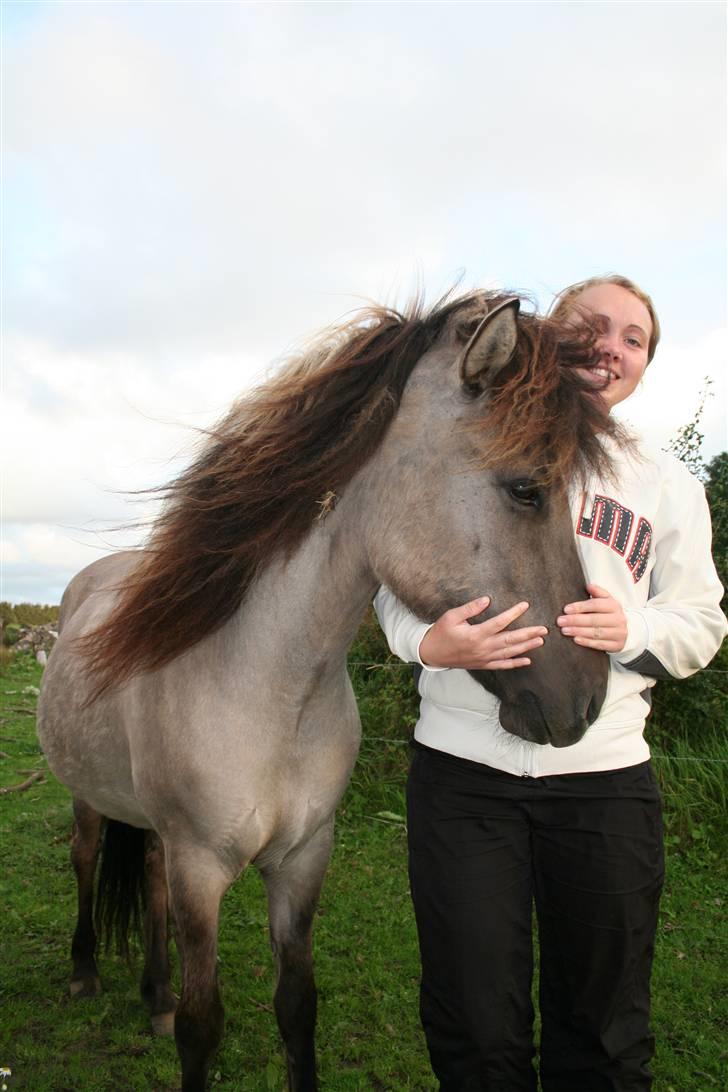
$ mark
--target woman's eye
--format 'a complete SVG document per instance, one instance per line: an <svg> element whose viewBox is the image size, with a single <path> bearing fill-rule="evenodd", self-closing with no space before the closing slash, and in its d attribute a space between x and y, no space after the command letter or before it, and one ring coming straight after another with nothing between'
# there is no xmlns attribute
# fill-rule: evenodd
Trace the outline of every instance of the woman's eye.
<svg viewBox="0 0 728 1092"><path fill-rule="evenodd" d="M642 344L639 338L633 337L629 337L625 339L627 343L631 347L637 348L641 348Z"/></svg>
<svg viewBox="0 0 728 1092"><path fill-rule="evenodd" d="M516 480L508 484L507 489L510 497L519 504L540 509L543 503L543 494L542 490L538 484L529 480Z"/></svg>

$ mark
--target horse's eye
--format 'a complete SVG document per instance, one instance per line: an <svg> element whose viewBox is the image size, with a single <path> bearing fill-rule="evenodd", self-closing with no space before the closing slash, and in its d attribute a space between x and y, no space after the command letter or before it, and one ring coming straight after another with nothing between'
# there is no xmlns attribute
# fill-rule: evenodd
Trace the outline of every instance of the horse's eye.
<svg viewBox="0 0 728 1092"><path fill-rule="evenodd" d="M543 506L543 492L540 486L532 480L528 479L521 479L512 481L507 484L507 490L510 497L520 505L532 507L539 509Z"/></svg>

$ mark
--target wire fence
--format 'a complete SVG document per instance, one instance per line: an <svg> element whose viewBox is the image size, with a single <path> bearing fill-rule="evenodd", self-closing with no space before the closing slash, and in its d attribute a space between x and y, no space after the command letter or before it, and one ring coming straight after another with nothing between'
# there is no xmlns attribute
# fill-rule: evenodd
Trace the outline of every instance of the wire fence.
<svg viewBox="0 0 728 1092"><path fill-rule="evenodd" d="M403 661L381 662L357 661L348 661L348 667L363 667L369 669L379 668L396 669L406 669L411 670L413 665ZM720 669L706 668L701 670L701 674L711 674L728 675L728 669Z"/></svg>
<svg viewBox="0 0 728 1092"><path fill-rule="evenodd" d="M651 761L677 763L694 763L723 766L728 764L728 759L704 755L683 755L663 754L652 752ZM381 662L361 661L348 661L348 667L364 668L370 671L376 669L401 669L411 671L413 665L402 661ZM363 735L361 743L390 744L397 746L409 746L410 741L406 739L397 739ZM728 675L728 670L722 669L704 668L701 674Z"/></svg>
<svg viewBox="0 0 728 1092"><path fill-rule="evenodd" d="M684 762L692 762L705 764L728 765L728 759L716 758L708 756L690 756L670 755L654 753L650 756L652 761ZM406 739L395 739L384 737L376 737L363 735L361 739L361 743L366 743L389 744L397 746L409 746L410 741Z"/></svg>

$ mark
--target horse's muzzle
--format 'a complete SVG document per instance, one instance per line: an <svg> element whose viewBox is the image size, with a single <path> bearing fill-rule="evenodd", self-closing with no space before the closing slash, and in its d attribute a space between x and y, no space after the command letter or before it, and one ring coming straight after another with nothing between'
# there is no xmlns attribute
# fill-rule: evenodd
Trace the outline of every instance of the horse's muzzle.
<svg viewBox="0 0 728 1092"><path fill-rule="evenodd" d="M601 698L594 696L585 704L584 712L573 711L567 717L561 709L557 714L552 710L547 710L533 691L524 690L512 701L502 701L500 709L500 721L503 728L510 733L527 741L544 745L549 744L558 748L571 746L579 741L596 717L601 706Z"/></svg>

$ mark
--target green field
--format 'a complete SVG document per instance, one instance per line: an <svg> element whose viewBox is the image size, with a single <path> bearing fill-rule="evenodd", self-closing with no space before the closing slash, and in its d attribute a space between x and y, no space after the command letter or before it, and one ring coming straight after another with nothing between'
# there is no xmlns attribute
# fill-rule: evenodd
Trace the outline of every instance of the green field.
<svg viewBox="0 0 728 1092"><path fill-rule="evenodd" d="M317 917L315 947L319 993L318 1053L322 1089L331 1091L434 1089L417 1017L418 957L407 888L403 788L407 732L414 710L407 673L394 666L375 671L354 667L366 737L357 771L339 814L335 852ZM24 791L0 795L2 931L2 972L0 976L0 1066L11 1068L7 1089L34 1092L165 1092L179 1088L174 1043L150 1038L134 971L113 954L100 959L104 993L95 1001L71 1001L67 995L70 940L74 922L75 890L68 858L71 817L69 795L48 773ZM654 1024L658 1043L656 1092L705 1092L728 1087L726 1045L726 867L724 817L727 750L724 738L702 732L698 753L681 738L672 749L677 758L655 760L663 777L668 809L668 877L661 915L654 981ZM285 1088L283 1061L271 1006L272 976L262 884L251 870L227 895L221 919L220 972L226 1015L225 1039L213 1069L212 1088L266 1092ZM0 673L0 786L16 785L46 767L34 734L35 688L41 671L29 657L18 655ZM364 632L351 657L357 661L380 654ZM711 762L695 761L708 747Z"/></svg>

